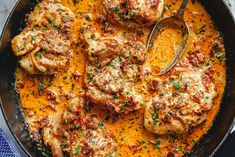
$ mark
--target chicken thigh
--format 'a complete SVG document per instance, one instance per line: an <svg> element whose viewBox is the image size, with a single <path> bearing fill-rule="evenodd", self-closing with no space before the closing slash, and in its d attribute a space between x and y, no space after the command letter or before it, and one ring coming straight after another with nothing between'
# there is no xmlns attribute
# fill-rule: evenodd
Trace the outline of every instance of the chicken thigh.
<svg viewBox="0 0 235 157"><path fill-rule="evenodd" d="M85 82L87 89L86 95L90 101L96 104L102 105L112 113L127 113L127 112L140 109L144 104L144 100L140 93L135 90L135 83L141 80L142 69L142 65L146 59L147 53L144 43L141 41L136 41L130 37L124 37L118 34L103 34L87 30L83 34L83 39L87 45L86 51L88 55L90 60L86 66Z"/></svg>
<svg viewBox="0 0 235 157"><path fill-rule="evenodd" d="M65 68L69 61L72 55L73 51L72 47L73 43L70 32L72 28L75 17L73 13L69 9L65 7L60 4L54 3L50 3L42 2L35 7L34 11L29 14L27 19L26 28L18 35L11 41L13 51L15 55L20 57L19 63L21 67L31 74L50 74L54 73L57 69Z"/></svg>
<svg viewBox="0 0 235 157"><path fill-rule="evenodd" d="M130 28L140 28L140 27L153 25L161 16L163 12L164 6L164 0L102 0L101 5L101 11L102 15L108 19L111 23L118 24Z"/></svg>

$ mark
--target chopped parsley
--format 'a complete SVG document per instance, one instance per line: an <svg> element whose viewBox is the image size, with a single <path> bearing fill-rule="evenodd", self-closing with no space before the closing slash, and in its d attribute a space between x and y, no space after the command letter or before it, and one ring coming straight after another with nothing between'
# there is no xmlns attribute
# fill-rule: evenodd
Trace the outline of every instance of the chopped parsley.
<svg viewBox="0 0 235 157"><path fill-rule="evenodd" d="M60 12L65 12L65 10L60 8L56 10Z"/></svg>
<svg viewBox="0 0 235 157"><path fill-rule="evenodd" d="M152 114L152 117L153 121L154 129L156 129L156 126L159 118L158 111L159 110L157 106L154 106L154 110Z"/></svg>
<svg viewBox="0 0 235 157"><path fill-rule="evenodd" d="M50 17L48 20L48 22L52 25L50 26L54 27L54 21L53 17Z"/></svg>
<svg viewBox="0 0 235 157"><path fill-rule="evenodd" d="M128 106L128 105L127 101L125 101L123 102L124 106Z"/></svg>
<svg viewBox="0 0 235 157"><path fill-rule="evenodd" d="M95 37L95 35L93 33L91 36L91 39L94 39Z"/></svg>
<svg viewBox="0 0 235 157"><path fill-rule="evenodd" d="M206 25L204 25L197 31L199 32L196 32L197 35L202 33L205 32Z"/></svg>
<svg viewBox="0 0 235 157"><path fill-rule="evenodd" d="M170 9L172 5L167 4L165 5L167 9Z"/></svg>
<svg viewBox="0 0 235 157"><path fill-rule="evenodd" d="M156 149L160 149L159 145L160 147L160 140L156 141L153 145L153 148Z"/></svg>
<svg viewBox="0 0 235 157"><path fill-rule="evenodd" d="M94 72L95 71L92 67L90 70L89 68L89 72Z"/></svg>
<svg viewBox="0 0 235 157"><path fill-rule="evenodd" d="M224 34L221 32L219 32L219 37L224 38Z"/></svg>
<svg viewBox="0 0 235 157"><path fill-rule="evenodd" d="M118 95L116 94L114 94L113 97L114 99L118 99Z"/></svg>
<svg viewBox="0 0 235 157"><path fill-rule="evenodd" d="M80 145L78 145L75 150L75 155L78 155L80 151L81 148Z"/></svg>
<svg viewBox="0 0 235 157"><path fill-rule="evenodd" d="M75 88L75 84L73 82L71 85L71 90L73 90Z"/></svg>
<svg viewBox="0 0 235 157"><path fill-rule="evenodd" d="M218 52L220 49L218 44L215 44L212 48L212 49L214 52Z"/></svg>
<svg viewBox="0 0 235 157"><path fill-rule="evenodd" d="M82 34L85 30L85 27L82 27L81 30Z"/></svg>
<svg viewBox="0 0 235 157"><path fill-rule="evenodd" d="M143 149L147 149L147 145L145 145L144 144Z"/></svg>
<svg viewBox="0 0 235 157"><path fill-rule="evenodd" d="M114 11L117 15L119 12L119 8L118 7L114 7Z"/></svg>
<svg viewBox="0 0 235 157"><path fill-rule="evenodd" d="M81 127L78 123L76 126L75 124L75 129L80 129Z"/></svg>
<svg viewBox="0 0 235 157"><path fill-rule="evenodd" d="M133 18L136 14L136 12L131 12L130 14Z"/></svg>
<svg viewBox="0 0 235 157"><path fill-rule="evenodd" d="M90 22L91 21L92 21L91 17L89 15L87 18L86 16L86 21Z"/></svg>
<svg viewBox="0 0 235 157"><path fill-rule="evenodd" d="M111 67L115 67L115 65L111 63L108 65Z"/></svg>
<svg viewBox="0 0 235 157"><path fill-rule="evenodd" d="M43 29L43 31L47 29L47 28L43 26L41 29L42 31Z"/></svg>
<svg viewBox="0 0 235 157"><path fill-rule="evenodd" d="M127 7L128 5L128 3L127 2L123 2L122 4L121 2L122 7Z"/></svg>
<svg viewBox="0 0 235 157"><path fill-rule="evenodd" d="M63 143L61 143L60 146L62 149L65 148L66 148L67 144Z"/></svg>
<svg viewBox="0 0 235 157"><path fill-rule="evenodd" d="M194 138L192 140L193 144L198 144L198 140L197 142Z"/></svg>
<svg viewBox="0 0 235 157"><path fill-rule="evenodd" d="M48 54L49 53L47 47L46 49L45 47L44 52Z"/></svg>
<svg viewBox="0 0 235 157"><path fill-rule="evenodd" d="M91 75L87 75L87 79L89 80L90 83L93 79L93 77Z"/></svg>
<svg viewBox="0 0 235 157"><path fill-rule="evenodd" d="M38 90L41 91L45 88L45 85L44 84L40 82L38 85Z"/></svg>
<svg viewBox="0 0 235 157"><path fill-rule="evenodd" d="M41 51L37 51L35 54L35 56L42 58L41 57Z"/></svg>
<svg viewBox="0 0 235 157"><path fill-rule="evenodd" d="M183 155L184 153L184 148L181 146L180 146L176 149L182 152Z"/></svg>
<svg viewBox="0 0 235 157"><path fill-rule="evenodd" d="M222 61L224 58L224 53L221 53L217 55L216 58L220 61Z"/></svg>
<svg viewBox="0 0 235 157"><path fill-rule="evenodd" d="M109 115L107 116L106 116L104 120L107 121L111 118L110 117Z"/></svg>
<svg viewBox="0 0 235 157"><path fill-rule="evenodd" d="M181 86L180 82L175 82L173 85L174 88L177 92L181 87Z"/></svg>
<svg viewBox="0 0 235 157"><path fill-rule="evenodd" d="M37 36L32 36L31 41L31 42L35 41L36 37Z"/></svg>
<svg viewBox="0 0 235 157"><path fill-rule="evenodd" d="M100 128L103 128L104 124L101 122L99 122L98 125Z"/></svg>

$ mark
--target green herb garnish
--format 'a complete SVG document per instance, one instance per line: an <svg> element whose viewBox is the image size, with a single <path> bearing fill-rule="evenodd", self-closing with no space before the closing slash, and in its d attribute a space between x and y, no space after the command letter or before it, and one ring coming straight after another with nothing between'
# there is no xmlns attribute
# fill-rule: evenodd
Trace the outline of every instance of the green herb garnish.
<svg viewBox="0 0 235 157"><path fill-rule="evenodd" d="M75 150L75 155L78 155L80 151L81 148L80 145L78 145Z"/></svg>
<svg viewBox="0 0 235 157"><path fill-rule="evenodd" d="M205 30L206 25L204 25L197 31L199 32L196 32L197 35L202 33L206 31Z"/></svg>
<svg viewBox="0 0 235 157"><path fill-rule="evenodd" d="M153 146L154 149L160 149L159 144L160 146L160 140L159 140L155 142Z"/></svg>
<svg viewBox="0 0 235 157"><path fill-rule="evenodd" d="M89 15L87 18L86 16L86 21L90 22L91 21L92 21L91 17Z"/></svg>
<svg viewBox="0 0 235 157"><path fill-rule="evenodd" d="M104 124L101 122L99 122L98 125L100 128L103 128Z"/></svg>
<svg viewBox="0 0 235 157"><path fill-rule="evenodd" d="M117 15L119 12L119 8L118 7L114 7L114 11Z"/></svg>
<svg viewBox="0 0 235 157"><path fill-rule="evenodd" d="M173 84L174 89L177 91L181 88L181 86L180 82L177 82Z"/></svg>

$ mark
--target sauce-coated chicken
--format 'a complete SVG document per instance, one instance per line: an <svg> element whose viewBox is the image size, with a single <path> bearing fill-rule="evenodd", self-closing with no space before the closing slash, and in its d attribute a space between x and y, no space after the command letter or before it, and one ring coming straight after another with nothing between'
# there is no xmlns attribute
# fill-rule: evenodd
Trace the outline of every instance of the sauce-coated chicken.
<svg viewBox="0 0 235 157"><path fill-rule="evenodd" d="M164 6L164 0L102 0L101 5L101 11L104 17L105 17L112 23L116 24L120 24L129 28L139 28L145 26L149 26L155 23L161 16L163 12Z"/></svg>
<svg viewBox="0 0 235 157"><path fill-rule="evenodd" d="M205 121L207 112L212 108L213 98L217 95L215 88L214 80L212 76L214 71L210 67L210 65L196 67L192 65L195 60L198 64L198 56L202 56L203 59L204 57L201 53L195 53L193 59L194 60L190 60L190 56L177 64L168 76L164 78L154 78L149 81L149 89L153 94L152 99L147 105L144 116L144 124L145 128L149 131L160 135L176 133L181 134L186 132L190 129Z"/></svg>
<svg viewBox="0 0 235 157"><path fill-rule="evenodd" d="M93 157L110 156L115 155L117 148L117 144L109 130L95 115L86 114L83 108L85 103L83 97L74 97L70 102L65 108L64 112L58 112L54 115L49 117L49 123L43 129L43 139L45 144L50 146L52 151L52 155L55 157L63 157L63 152L67 152L72 157Z"/></svg>
<svg viewBox="0 0 235 157"><path fill-rule="evenodd" d="M75 17L73 13L67 8L57 3L50 3L42 2L35 7L34 11L29 14L27 18L26 28L18 35L12 40L12 49L15 55L20 57L19 63L21 67L31 74L36 74L40 73L47 74L52 74L57 70L61 68L65 68L69 61L72 55L73 50L72 46L73 42L71 38L70 30L72 29L73 24Z"/></svg>
<svg viewBox="0 0 235 157"><path fill-rule="evenodd" d="M85 81L87 88L87 92L86 94L90 101L96 104L100 104L113 113L118 113L127 112L140 109L144 105L143 98L135 89L134 86L137 81L141 79L142 65L146 58L147 53L143 42L139 41L134 41L134 39L124 37L120 35L94 33L88 30L83 33L83 39L86 43L87 47L86 51L88 55L90 60L86 67Z"/></svg>

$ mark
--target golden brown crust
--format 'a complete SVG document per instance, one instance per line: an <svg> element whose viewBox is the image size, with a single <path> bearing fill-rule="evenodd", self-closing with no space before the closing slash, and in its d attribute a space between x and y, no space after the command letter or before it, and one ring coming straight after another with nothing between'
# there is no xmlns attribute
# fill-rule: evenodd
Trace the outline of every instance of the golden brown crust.
<svg viewBox="0 0 235 157"><path fill-rule="evenodd" d="M11 40L12 49L16 56L22 56L19 62L22 68L26 70L29 74L36 74L40 73L45 74L50 74L54 73L57 69L65 68L70 59L73 52L72 47L73 42L70 35L73 24L75 17L73 13L67 8L57 3L49 3L43 2L38 4L35 8L33 12L28 15L27 20L26 28L18 35Z"/></svg>
<svg viewBox="0 0 235 157"><path fill-rule="evenodd" d="M134 84L140 79L142 65L146 59L147 53L144 43L140 41L136 41L133 39L121 36L122 35L107 34L97 33L92 31L88 29L83 32L82 38L86 42L87 46L86 51L88 55L90 60L86 66L85 82L87 89L86 95L90 101L96 104L103 106L111 112L114 113L126 113L134 110L138 110L144 105L143 98L134 88Z"/></svg>
<svg viewBox="0 0 235 157"><path fill-rule="evenodd" d="M149 26L154 24L162 15L164 7L164 0L102 0L101 5L101 13L106 19L112 23L121 25L131 29L135 28L136 29L146 26Z"/></svg>
<svg viewBox="0 0 235 157"><path fill-rule="evenodd" d="M206 72L211 69L210 65L204 65L204 59L196 58L195 55L200 56L204 54L196 52L192 54L187 58L177 64L170 72L170 74L167 74L165 78L150 78L150 86L149 90L151 90L153 95L150 101L145 109L144 120L144 124L145 128L149 131L160 135L171 134L181 134L187 132L192 128L200 124L206 120L206 115L208 111L212 109L213 100L217 94L216 92L214 80L212 76L214 71ZM154 89L158 89L153 91L153 82L155 82ZM197 62L197 68L193 63ZM200 66L199 62L203 63ZM193 60L191 59L194 54Z"/></svg>

